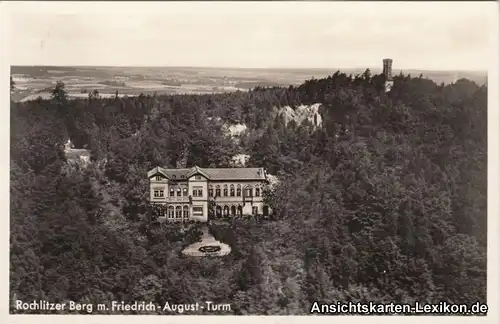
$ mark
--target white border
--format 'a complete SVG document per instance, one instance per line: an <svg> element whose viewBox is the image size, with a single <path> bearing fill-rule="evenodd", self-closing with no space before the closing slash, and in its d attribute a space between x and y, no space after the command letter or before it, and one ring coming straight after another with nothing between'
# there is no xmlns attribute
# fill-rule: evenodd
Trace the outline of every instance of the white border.
<svg viewBox="0 0 500 324"><path fill-rule="evenodd" d="M475 318L465 317L424 317L374 316L369 318L365 316L319 317L305 318L297 316L241 316L236 319L231 316L173 316L168 317L145 315L126 316L96 315L86 316L30 315L8 315L9 295L9 214L9 136L9 106L8 78L14 53L9 52L10 37L15 31L9 31L9 17L12 12L60 13L83 12L115 12L120 11L130 13L139 11L160 12L164 10L190 11L194 6L206 6L206 10L217 10L228 13L236 6L246 5L249 11L265 13L274 10L287 10L305 14L312 12L334 10L339 11L352 12L361 7L372 7L375 15L377 10L390 11L393 3L371 2L301 2L287 3L283 2L265 3L211 3L177 2L173 3L107 2L96 3L82 2L40 2L0 2L0 32L1 38L0 55L0 120L5 124L0 129L2 140L1 177L1 206L3 211L1 221L3 233L2 237L0 283L3 292L0 296L1 323L93 323L114 322L122 324L146 320L174 323L233 323L237 321L241 323L302 323L308 320L327 323L338 321L354 323L378 322L383 323L419 323L423 321L458 323L477 321L492 323L499 323L498 306L500 302L498 295L500 288L498 277L498 236L500 232L498 216L499 175L498 171L499 157L499 129L498 92L499 86L498 69L499 49L498 4L494 2L485 3L478 2L476 6L489 6L492 25L490 37L491 45L490 68L488 72L488 225L488 303L490 308L488 316ZM440 5L449 7L450 14L454 9L464 4L447 2ZM409 8L430 5L430 3L412 3L405 3Z"/></svg>

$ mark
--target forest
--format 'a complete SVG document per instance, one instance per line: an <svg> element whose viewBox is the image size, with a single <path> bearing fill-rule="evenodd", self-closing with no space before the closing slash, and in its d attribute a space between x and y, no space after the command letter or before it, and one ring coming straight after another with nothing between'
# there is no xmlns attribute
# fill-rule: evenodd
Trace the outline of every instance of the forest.
<svg viewBox="0 0 500 324"><path fill-rule="evenodd" d="M258 87L251 90L217 94L101 98L96 91L81 99L69 99L61 82L54 87L52 99L18 103L11 101L10 192L10 300L95 303L144 301L158 303L189 303L209 301L231 305L231 312L219 312L224 315L307 315L313 302L380 302L461 303L486 302L487 200L487 88L464 78L450 84L437 84L423 76L395 75L393 91L385 93L383 77L366 72L355 76L337 72L324 79L309 79L299 86L281 87ZM241 152L251 155L247 165L263 167L280 179L279 184L265 196L276 216L270 221L234 220L213 230L217 238L231 245L233 253L221 258L193 258L180 255L181 249L194 238L179 231L178 225L155 222L148 207L148 170L156 166L174 167L184 159L187 166L228 167L232 156ZM276 108L321 103L322 127L316 128L309 123L284 122ZM76 148L89 148L92 162L87 168L67 163L63 144L70 138ZM237 143L223 131L223 123L245 123L249 129ZM10 313L21 313L11 305Z"/></svg>

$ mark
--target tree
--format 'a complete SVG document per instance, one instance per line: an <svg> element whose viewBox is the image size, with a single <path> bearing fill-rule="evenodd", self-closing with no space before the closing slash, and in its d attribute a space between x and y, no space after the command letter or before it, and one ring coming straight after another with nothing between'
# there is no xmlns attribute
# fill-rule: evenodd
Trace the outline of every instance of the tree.
<svg viewBox="0 0 500 324"><path fill-rule="evenodd" d="M216 210L216 203L214 199L210 199L208 205L208 219L211 220L215 218Z"/></svg>
<svg viewBox="0 0 500 324"><path fill-rule="evenodd" d="M260 268L262 260L261 253L260 249L257 247L253 247L250 252L247 258L243 264L241 270L238 282L239 288L240 290L245 291L261 283L263 279L262 276L261 268Z"/></svg>
<svg viewBox="0 0 500 324"><path fill-rule="evenodd" d="M54 88L51 93L53 101L54 100L60 105L66 103L68 99L68 95L66 91L65 90L65 85L62 81L58 81L56 84L55 88Z"/></svg>
<svg viewBox="0 0 500 324"><path fill-rule="evenodd" d="M99 93L100 92L96 89L94 90L90 93L89 94L89 98L90 100L94 99L98 99L100 98Z"/></svg>
<svg viewBox="0 0 500 324"><path fill-rule="evenodd" d="M272 174L276 174L279 168L278 160L279 150L279 141L275 131L270 124L265 131L260 139L253 143L251 150L251 156L249 161L249 165L261 166L266 168Z"/></svg>

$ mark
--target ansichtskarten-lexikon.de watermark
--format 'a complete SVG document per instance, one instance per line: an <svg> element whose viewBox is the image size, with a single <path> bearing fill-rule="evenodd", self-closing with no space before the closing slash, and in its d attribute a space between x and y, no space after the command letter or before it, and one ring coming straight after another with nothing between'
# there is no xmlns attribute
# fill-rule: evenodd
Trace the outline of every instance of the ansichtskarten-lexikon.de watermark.
<svg viewBox="0 0 500 324"><path fill-rule="evenodd" d="M319 315L324 314L333 315L331 314L344 315L415 315L419 314L434 315L486 315L488 311L488 305L478 302L471 304L455 304L442 301L434 304L416 302L412 304L400 303L376 303L372 302L364 303L343 302L329 303L324 303L314 302L311 306L310 313Z"/></svg>

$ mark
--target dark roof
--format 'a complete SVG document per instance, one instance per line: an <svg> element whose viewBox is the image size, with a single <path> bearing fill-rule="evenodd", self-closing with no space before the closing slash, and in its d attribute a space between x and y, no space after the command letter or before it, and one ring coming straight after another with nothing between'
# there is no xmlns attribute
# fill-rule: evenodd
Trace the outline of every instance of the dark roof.
<svg viewBox="0 0 500 324"><path fill-rule="evenodd" d="M196 166L192 168L178 169L168 169L157 167L148 172L148 177L151 177L158 173L159 173L172 180L186 179L196 174L200 174L206 177L210 180L266 180L266 175L263 168L201 168Z"/></svg>

